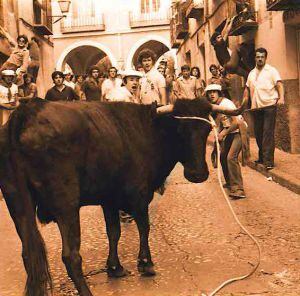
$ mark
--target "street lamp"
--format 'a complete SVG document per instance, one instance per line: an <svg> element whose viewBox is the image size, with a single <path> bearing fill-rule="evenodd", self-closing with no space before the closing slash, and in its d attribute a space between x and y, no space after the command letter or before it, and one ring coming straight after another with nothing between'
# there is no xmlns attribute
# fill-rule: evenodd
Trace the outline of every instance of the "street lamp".
<svg viewBox="0 0 300 296"><path fill-rule="evenodd" d="M71 0L59 0L57 1L58 3L62 14L65 14L69 12L70 4L71 4Z"/></svg>
<svg viewBox="0 0 300 296"><path fill-rule="evenodd" d="M58 19L57 20L53 22L53 24L59 21L63 18L67 16L66 14L69 12L70 4L71 4L71 0L57 0L58 4L59 4L60 10L62 14L63 15L57 16L51 16L51 18L58 17Z"/></svg>

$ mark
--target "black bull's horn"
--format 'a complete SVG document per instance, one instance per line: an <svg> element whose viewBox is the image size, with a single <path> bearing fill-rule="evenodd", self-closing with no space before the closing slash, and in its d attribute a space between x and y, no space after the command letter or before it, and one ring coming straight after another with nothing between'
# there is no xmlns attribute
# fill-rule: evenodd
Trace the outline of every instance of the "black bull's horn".
<svg viewBox="0 0 300 296"><path fill-rule="evenodd" d="M248 105L248 100L246 99L244 99L240 107L236 109L229 109L223 106L218 105L214 104L211 104L212 108L212 111L215 112L220 113L231 116L236 116L240 114L245 110ZM172 112L174 107L174 105L167 105L156 108L158 114L167 114Z"/></svg>
<svg viewBox="0 0 300 296"><path fill-rule="evenodd" d="M240 107L236 109L229 109L223 106L222 106L215 104L211 104L212 106L212 111L215 112L220 113L231 116L236 116L244 112L248 105L248 99L246 99L244 98Z"/></svg>
<svg viewBox="0 0 300 296"><path fill-rule="evenodd" d="M174 105L164 105L166 106L161 106L156 109L158 115L159 114L164 114L171 113L173 111Z"/></svg>

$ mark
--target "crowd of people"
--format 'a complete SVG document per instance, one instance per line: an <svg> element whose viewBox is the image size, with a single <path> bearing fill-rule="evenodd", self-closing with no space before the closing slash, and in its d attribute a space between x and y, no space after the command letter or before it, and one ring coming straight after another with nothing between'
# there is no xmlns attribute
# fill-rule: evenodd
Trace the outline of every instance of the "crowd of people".
<svg viewBox="0 0 300 296"><path fill-rule="evenodd" d="M250 71L242 67L241 59L237 64L233 55L229 55L226 43L228 36L228 29L232 24L232 20L228 20L222 32L215 32L211 40L221 65L210 64L211 77L205 81L201 78L200 68L183 65L180 70L180 74L176 77L174 70L169 66L167 61L162 60L156 68L157 57L151 49L145 49L140 52L138 59L138 65L133 69L120 71L115 67L110 67L107 73L102 73L97 65L91 66L87 75L74 75L69 71L65 72L57 71L52 72L53 86L46 92L45 99L49 101L118 101L130 102L140 104L150 104L154 102L158 105L172 104L178 99L193 99L205 97L212 103L222 105L234 109L238 98L232 98L229 69L233 69L247 80L243 98L250 99L253 118L255 135L259 149L259 155L257 163L264 165L267 170L274 168L274 154L275 146L274 135L277 104L282 104L284 100L284 91L280 76L277 70L266 63L268 51L262 47L255 50L255 68ZM33 50L33 54L28 51L28 38L24 35L18 36L17 43L13 42L1 27L0 34L9 39L14 46L10 57L2 66L0 70L0 105L5 107L27 102L33 98L40 96L36 83L39 65L38 59L34 54L36 50L36 41L31 39L31 46ZM219 141L222 145L221 162L225 180L224 186L230 190L230 196L234 199L245 198L241 171L238 158L243 146L243 131L247 125L242 116L233 117L219 115L216 119L219 129ZM2 123L6 122L11 111L2 110Z"/></svg>

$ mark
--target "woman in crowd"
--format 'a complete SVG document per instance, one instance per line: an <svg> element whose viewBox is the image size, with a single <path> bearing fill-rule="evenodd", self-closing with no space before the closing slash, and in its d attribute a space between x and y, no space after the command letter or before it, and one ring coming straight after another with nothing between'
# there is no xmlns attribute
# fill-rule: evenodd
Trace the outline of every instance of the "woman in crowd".
<svg viewBox="0 0 300 296"><path fill-rule="evenodd" d="M201 87L198 92L200 92L196 95L199 97L204 95L205 94L205 90L206 84L204 80L202 79L201 78L201 73L199 67L195 67L197 66L191 68L191 76L194 76L199 82L199 84Z"/></svg>

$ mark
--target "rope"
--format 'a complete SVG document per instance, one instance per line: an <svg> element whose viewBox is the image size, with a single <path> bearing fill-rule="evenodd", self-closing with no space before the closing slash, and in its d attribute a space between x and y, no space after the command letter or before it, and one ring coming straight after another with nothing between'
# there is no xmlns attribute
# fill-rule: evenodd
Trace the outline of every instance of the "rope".
<svg viewBox="0 0 300 296"><path fill-rule="evenodd" d="M224 197L235 220L240 227L250 238L255 244L257 248L258 252L258 259L256 264L253 268L249 273L242 276L237 277L229 279L225 281L214 290L207 296L213 296L222 289L229 284L237 281L245 279L251 276L257 269L260 264L261 256L261 250L260 246L258 242L253 236L242 224L236 215L229 200L228 196L223 187L222 182L221 173L220 152L220 147L218 139L218 133L216 128L216 124L214 120L211 115L209 115L209 119L210 119L214 134L217 147L218 163L218 167L217 172L219 184L222 191Z"/></svg>
<svg viewBox="0 0 300 296"><path fill-rule="evenodd" d="M258 242L254 237L242 224L235 213L229 200L228 196L223 187L221 174L220 151L220 147L218 139L218 135L217 126L212 116L209 114L209 120L199 117L186 117L174 116L175 118L182 119L191 119L204 121L208 123L212 126L217 147L217 155L218 155L217 159L218 163L217 172L218 180L221 190L229 208L236 222L240 227L246 234L252 240L256 246L258 251L258 259L256 264L251 271L247 274L237 277L229 279L225 281L212 291L208 296L213 296L222 289L226 286L234 282L238 281L243 280L249 277L256 271L260 264L261 258L261 248Z"/></svg>

